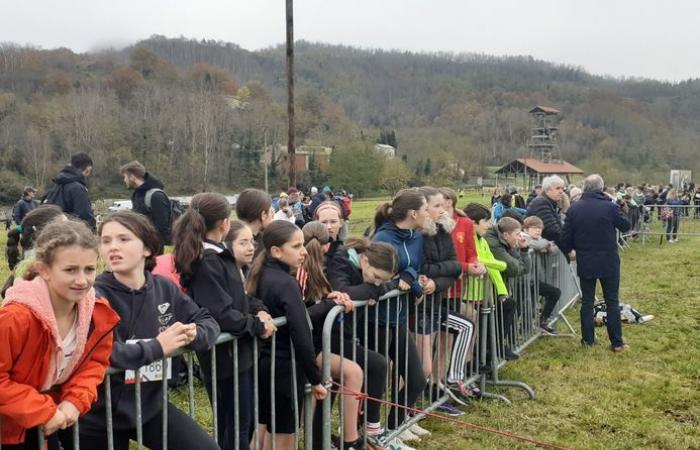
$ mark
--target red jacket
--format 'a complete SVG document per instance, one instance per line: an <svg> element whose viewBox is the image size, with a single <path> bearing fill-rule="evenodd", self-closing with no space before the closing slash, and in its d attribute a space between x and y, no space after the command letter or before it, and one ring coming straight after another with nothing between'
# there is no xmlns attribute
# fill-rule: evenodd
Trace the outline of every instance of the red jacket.
<svg viewBox="0 0 700 450"><path fill-rule="evenodd" d="M52 311L46 304L48 289L44 281L38 277L31 281L19 280L8 290L6 303L0 310L0 416L2 420L1 436L3 444L19 444L25 441L25 430L44 424L52 418L60 401L70 401L83 415L90 409L97 396L97 386L103 382L112 349L113 331L119 321L118 315L105 300L95 300L93 289L79 305L77 334L83 337L75 337L83 351L70 360L64 379L56 380L57 349L57 329ZM41 393L42 386L58 381L50 390Z"/></svg>
<svg viewBox="0 0 700 450"><path fill-rule="evenodd" d="M463 276L458 278L455 285L455 294L459 294L454 298L462 298L462 280L466 277L468 270L468 264L478 263L478 259L474 239L474 225L472 220L465 216L459 215L455 211L454 216L456 224L451 234L456 253L457 259L461 264Z"/></svg>

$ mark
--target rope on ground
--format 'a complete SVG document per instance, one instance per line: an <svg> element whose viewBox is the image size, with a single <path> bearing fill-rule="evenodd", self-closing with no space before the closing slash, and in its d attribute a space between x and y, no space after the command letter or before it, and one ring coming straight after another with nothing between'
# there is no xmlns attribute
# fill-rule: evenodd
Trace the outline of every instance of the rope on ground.
<svg viewBox="0 0 700 450"><path fill-rule="evenodd" d="M355 392L347 388L332 380L332 384L340 388L336 390L330 388L330 392L346 396L353 397L362 403L363 402L369 400L395 407L404 409L410 412L422 414L429 417L459 425L478 431L494 434L534 445L538 447L556 450L572 450L568 448L536 440L528 437L483 426L441 415L416 408L410 407L382 399L371 397L368 394Z"/></svg>

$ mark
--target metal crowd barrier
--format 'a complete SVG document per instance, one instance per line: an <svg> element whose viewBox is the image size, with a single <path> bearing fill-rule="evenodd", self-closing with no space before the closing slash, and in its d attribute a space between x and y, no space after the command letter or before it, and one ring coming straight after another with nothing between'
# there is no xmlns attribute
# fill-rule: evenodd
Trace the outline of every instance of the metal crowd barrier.
<svg viewBox="0 0 700 450"><path fill-rule="evenodd" d="M212 393L211 397L212 437L218 444L218 430L219 426L217 412L219 407L217 397L217 373L216 348L220 345L230 345L232 349L234 385L238 386L238 340L228 333L221 333L211 351ZM114 434L112 414L111 375L124 372L124 369L108 368L104 381L107 439L107 450L114 450ZM195 412L194 361L194 351L182 350L171 356L184 355L187 367L187 407L189 416L194 419ZM162 450L168 450L168 426L167 405L169 396L168 381L168 358L160 360L163 392L162 400L164 408L162 414ZM136 368L134 378L134 387L136 403L136 448L140 450L144 449L141 396L141 371ZM275 412L276 395L275 390L275 364L276 334L270 338L271 348L271 373L269 386L272 400L271 410L272 448L277 448L274 438L276 421ZM259 341L253 340L253 375L254 405L253 418L256 429L259 421L259 382L258 375ZM307 383L304 390L305 395L304 402L305 415L304 420L304 439L311 444L313 403L310 385ZM299 416L297 392L298 379L296 371L296 362L293 344L291 350L291 361L292 375L291 386L293 398L296 429L299 430ZM79 422L72 427L72 445L74 450L80 450L79 433ZM234 417L235 449L240 447L238 413ZM251 441L251 449L260 450L260 436L255 432ZM43 432L39 428L39 450L45 450L47 442ZM239 390L234 388L234 411L239 409ZM274 318L275 325L279 328L286 325L286 317ZM295 447L299 448L300 434L295 432Z"/></svg>
<svg viewBox="0 0 700 450"><path fill-rule="evenodd" d="M640 239L643 244L653 237L658 237L662 240L670 234L676 237L696 237L700 236L700 204L676 205L644 205L637 208L637 213L633 213L631 209L628 215L633 226L628 232L622 233L618 233L618 242L620 249L625 249L629 247L629 242L634 239ZM668 208L674 211L679 211L670 220L664 220L661 217L661 209ZM673 222L677 222L677 232L673 232ZM682 231L690 227L692 231ZM669 222L671 225L669 230Z"/></svg>
<svg viewBox="0 0 700 450"><path fill-rule="evenodd" d="M481 398L492 398L511 403L503 393L491 391L491 387L513 387L523 389L532 400L535 396L533 389L522 381L501 379L498 372L506 364L505 353L507 347L519 354L542 335L539 325L539 280L560 288L561 296L549 320L551 326L561 320L573 335L575 331L563 313L581 297L573 266L561 252L551 254L530 254L532 269L525 275L508 280L509 295L515 300L515 318L509 330L504 327L504 309L489 278L462 277L460 288L456 285L445 292L425 296L419 306L412 295L394 290L377 300L355 301L352 317L362 319L349 321L341 306L334 307L326 317L322 332L322 375L327 387L337 391L331 383L331 359L334 338L339 358L363 362L362 367L367 368L368 351L357 354L357 347L378 352L386 360L387 368L383 401L391 400L406 405L409 387L413 386L407 358L402 358L400 353L408 353L415 342L415 331L420 324L431 324L430 317L437 317L438 327L427 326L431 334L433 369L428 377L420 372L420 384L437 385L439 390L422 390L415 404L419 410L405 415L405 420L399 422L397 413L390 417L391 407L383 402L380 408L382 425L390 430L384 437L387 441L401 434L424 417L423 412L434 411L451 397L444 390L452 364L463 364L462 380L465 385L479 388ZM314 402L310 387L307 383L304 390L303 439L298 431L295 435L295 448L318 449L331 450L334 423L339 425L339 448L343 449L344 403L357 398L338 395L339 412L333 414L331 394L321 404L322 430L314 430ZM463 361L452 361L454 329L449 329L449 316L456 314L472 322L472 339ZM123 370L110 368L104 382L108 450L114 449L114 434L112 418L111 375ZM187 412L195 418L194 352L182 352L187 365ZM211 350L212 360L212 394L211 398L212 436L217 440L219 424L217 417L216 347ZM143 432L141 420L141 375L136 371L135 393L137 413L136 448L143 449ZM271 374L270 387L272 399L272 448L275 449L275 359L276 339L275 335L271 339ZM259 341L254 340L253 354L254 362L254 423L257 429L259 414L258 400L260 390L258 374ZM234 357L234 383L238 384L238 341L225 332L217 339L217 345L231 345ZM298 378L292 344L292 381L296 430L300 430L297 391ZM403 327L413 330L402 340L404 330L397 327L379 327L380 319L399 321L403 314L409 316ZM167 360L162 361L163 406L168 403ZM162 419L163 450L167 449L168 417L164 407ZM80 450L78 424L73 427L73 449ZM368 379L377 375L363 369L363 393L367 392ZM251 449L259 450L261 441L256 431L252 439ZM366 442L366 421L360 416L358 423ZM234 410L239 409L239 394L237 388L234 392ZM236 413L234 426L237 449L239 425ZM274 320L278 328L286 325L286 318L278 318ZM418 348L419 363L423 367L423 355ZM342 375L335 381L341 386L345 383ZM382 314L378 309L381 303L387 306ZM364 400L364 417L370 400ZM40 435L40 449L44 448L44 437ZM351 349L346 348L346 341L353 344ZM403 359L403 368L396 365ZM404 386L402 397L397 393Z"/></svg>

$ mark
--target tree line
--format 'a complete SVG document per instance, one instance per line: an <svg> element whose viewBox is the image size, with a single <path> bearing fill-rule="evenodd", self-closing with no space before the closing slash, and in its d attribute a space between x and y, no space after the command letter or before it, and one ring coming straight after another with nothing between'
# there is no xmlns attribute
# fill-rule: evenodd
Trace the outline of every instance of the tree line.
<svg viewBox="0 0 700 450"><path fill-rule="evenodd" d="M314 163L299 181L304 186L325 182L363 194L379 190L391 191L401 183L419 184L435 181L457 185L513 158L528 156L526 145L533 122L527 111L539 103L561 109L560 142L563 157L585 169L621 181L665 181L668 168L700 169L695 146L700 133L700 81L694 80L678 83L597 77L577 67L556 65L528 57L495 57L486 55L363 50L349 47L297 42L297 143L334 147L330 168L323 173ZM263 185L263 147L272 148L268 173L273 189L286 185L276 145L286 143L284 49L277 47L251 52L229 43L154 36L127 48L80 55L66 49L45 50L8 44L0 44L0 202L15 200L26 183L44 188L72 152L90 152L97 165L91 188L99 196L125 196L116 168L127 160L139 159L175 193L190 193L213 188L228 192L247 186ZM389 160L372 150L376 142L397 146L397 159Z"/></svg>

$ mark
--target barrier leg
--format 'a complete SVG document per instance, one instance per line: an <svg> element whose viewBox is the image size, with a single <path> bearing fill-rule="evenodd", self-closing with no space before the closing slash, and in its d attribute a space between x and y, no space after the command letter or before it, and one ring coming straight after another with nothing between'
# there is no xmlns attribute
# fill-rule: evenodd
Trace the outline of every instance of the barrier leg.
<svg viewBox="0 0 700 450"><path fill-rule="evenodd" d="M497 345L495 329L496 325L495 314L489 314L489 330L494 330L490 334L489 338L491 343L492 356L491 365L492 368L491 373L491 379L486 380L486 385L512 387L519 388L525 390L530 399L535 399L535 392L530 386L523 382L511 380L500 380L498 374L499 367L495 357L496 353L495 353Z"/></svg>

